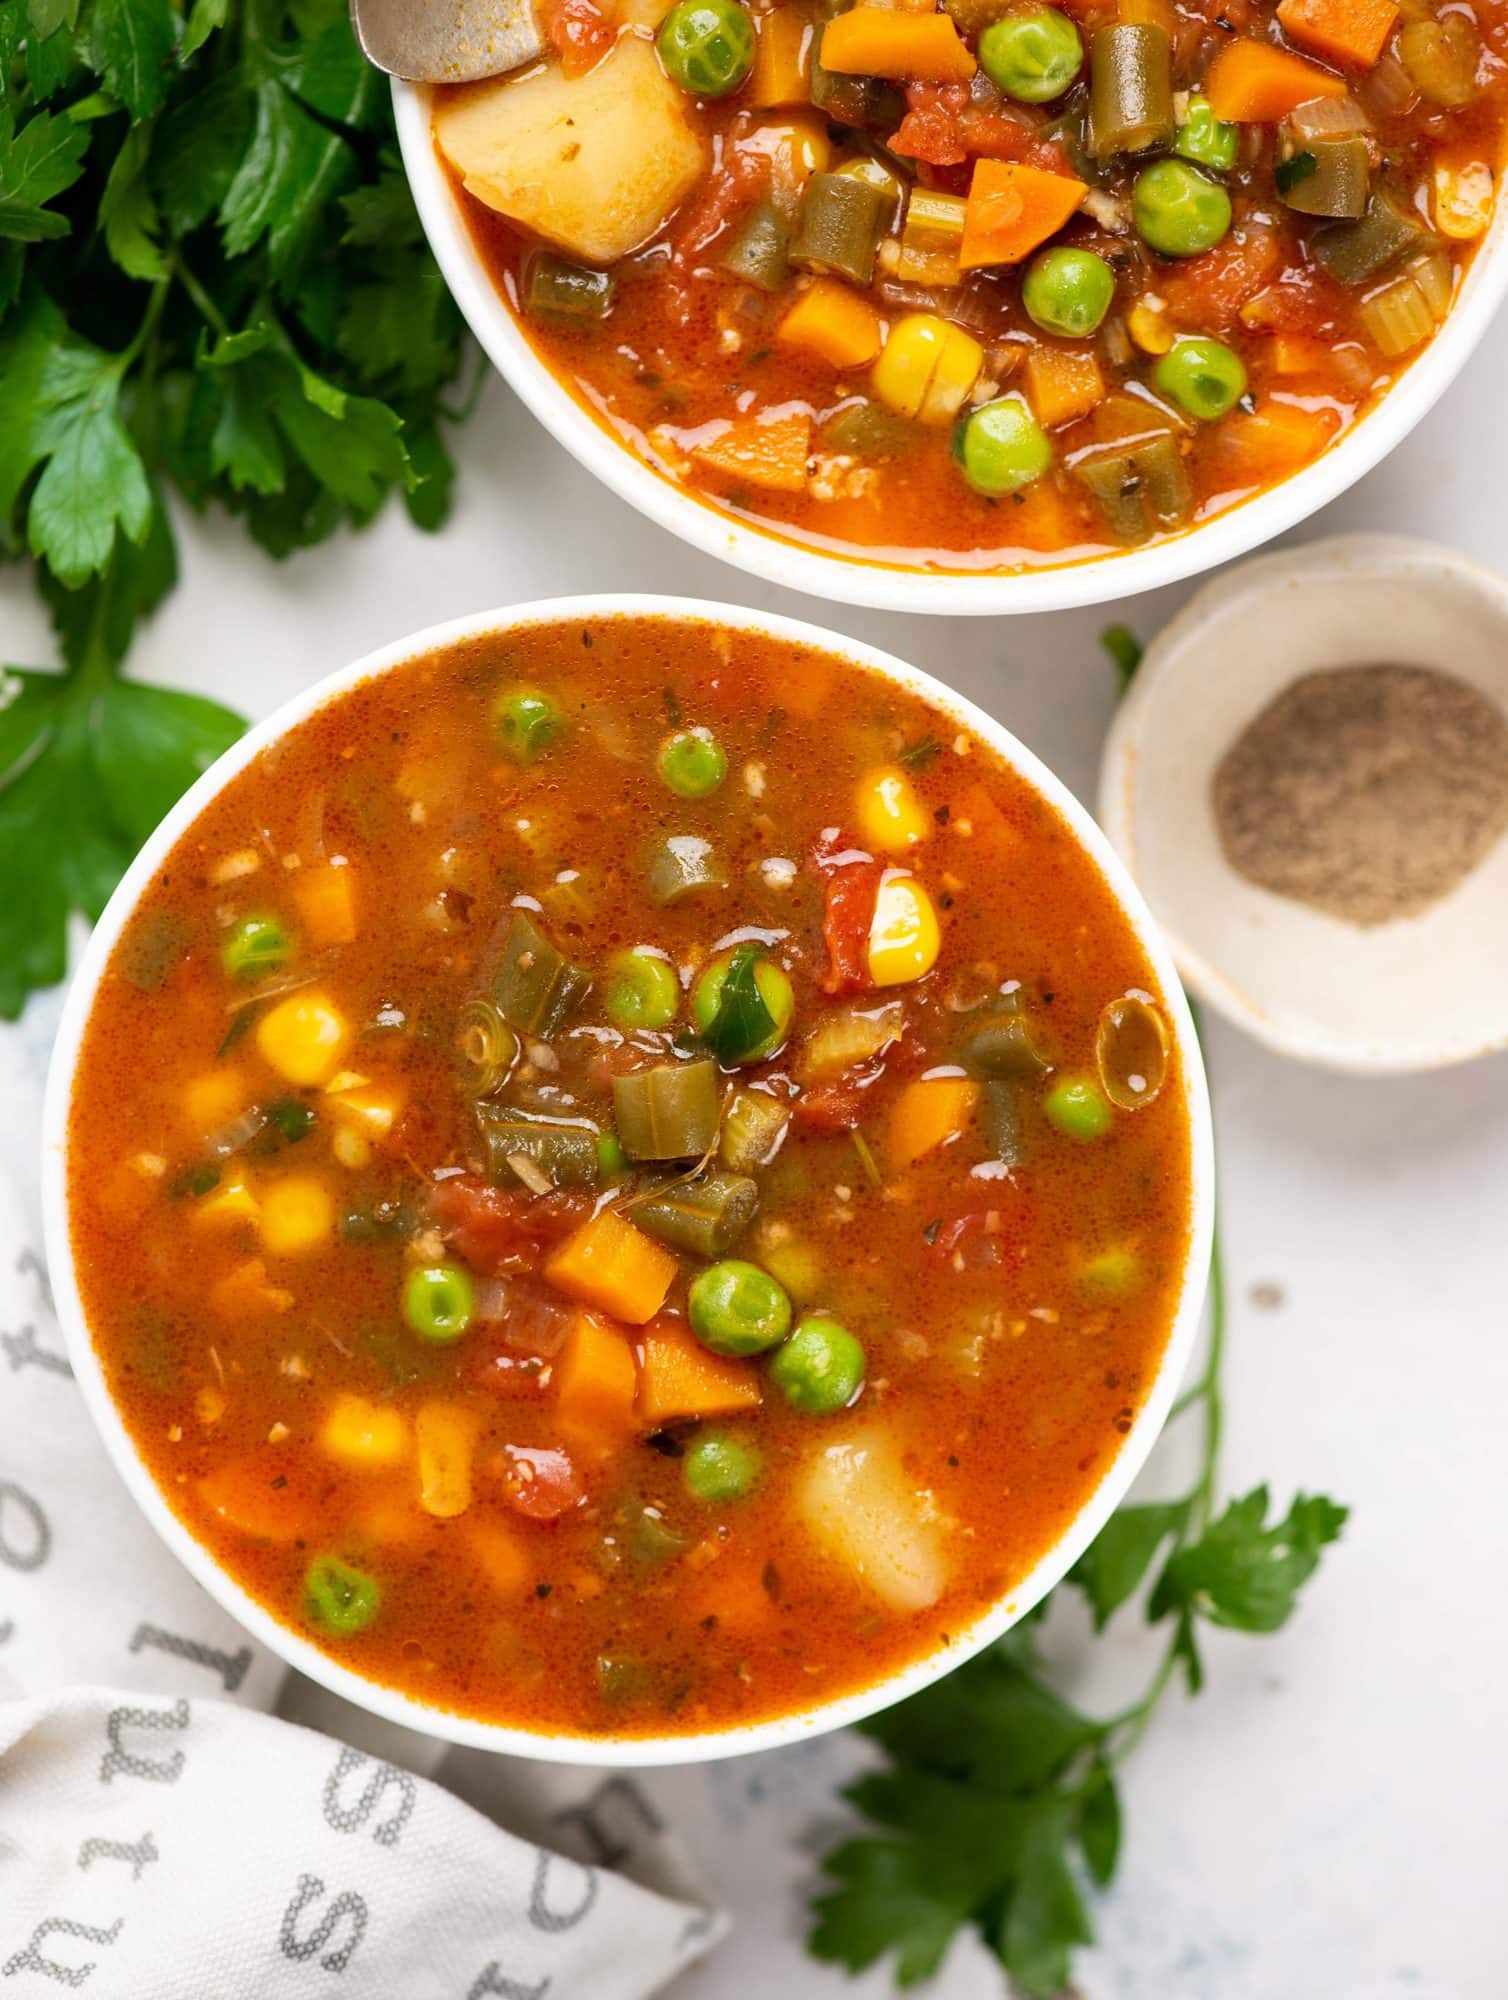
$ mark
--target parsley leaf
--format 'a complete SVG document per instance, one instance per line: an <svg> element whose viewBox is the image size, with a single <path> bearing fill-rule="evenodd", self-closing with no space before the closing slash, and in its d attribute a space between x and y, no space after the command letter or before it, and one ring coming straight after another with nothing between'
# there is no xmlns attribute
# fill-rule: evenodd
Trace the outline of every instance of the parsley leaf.
<svg viewBox="0 0 1508 2000"><path fill-rule="evenodd" d="M1122 688L1127 687L1140 664L1144 648L1134 632L1124 624L1114 624L1101 631L1101 642L1118 674Z"/></svg>
<svg viewBox="0 0 1508 2000"><path fill-rule="evenodd" d="M1274 169L1274 181L1279 193L1285 195L1301 182L1314 175L1318 169L1318 159L1312 151L1300 150L1277 162Z"/></svg>
<svg viewBox="0 0 1508 2000"><path fill-rule="evenodd" d="M137 624L172 586L178 572L166 496L237 517L261 547L278 556L370 519L396 494L426 529L445 520L455 479L447 432L471 407L447 401L469 351L462 322L428 253L397 154L389 96L358 50L341 0L0 0L0 562L31 560L71 674L90 680L89 704L68 677L13 677L0 785L7 839L0 847L0 906L35 917L34 947L8 959L2 1003L13 1010L33 980L55 977L66 910L90 910L195 762L201 739L223 740L233 723L114 677ZM48 828L76 835L77 861L19 879ZM81 718L85 709L119 734L119 758Z"/></svg>
<svg viewBox="0 0 1508 2000"><path fill-rule="evenodd" d="M1118 1510L1071 1571L1069 1580L1082 1588L1089 1600L1096 1630L1102 1630L1113 1614L1137 1592L1160 1545L1183 1525L1188 1513L1188 1502L1125 1505Z"/></svg>
<svg viewBox="0 0 1508 2000"><path fill-rule="evenodd" d="M66 236L71 228L66 217L44 206L70 187L80 177L89 141L88 132L66 117L40 113L27 121L17 133L11 106L0 104L0 235L26 244Z"/></svg>
<svg viewBox="0 0 1508 2000"><path fill-rule="evenodd" d="M1173 1613L1192 1613L1215 1624L1254 1633L1270 1633L1280 1628L1292 1613L1300 1587L1314 1573L1324 1547L1338 1538L1348 1511L1321 1496L1295 1498L1285 1516L1267 1526L1269 1494L1263 1485L1239 1499L1233 1501L1193 1544L1178 1550L1169 1560L1152 1593L1148 1615L1155 1620Z"/></svg>

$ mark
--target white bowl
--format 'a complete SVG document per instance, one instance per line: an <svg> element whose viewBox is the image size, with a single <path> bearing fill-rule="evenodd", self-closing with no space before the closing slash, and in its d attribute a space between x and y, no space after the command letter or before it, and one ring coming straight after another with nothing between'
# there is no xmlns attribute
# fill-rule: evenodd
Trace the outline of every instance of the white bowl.
<svg viewBox="0 0 1508 2000"><path fill-rule="evenodd" d="M1508 285L1508 203L1500 202L1445 326L1380 404L1319 460L1261 495L1169 540L1139 550L1017 573L939 572L828 554L738 520L662 476L600 424L540 359L510 313L474 245L462 209L431 139L429 87L394 83L397 128L407 175L428 240L454 298L486 353L522 401L581 464L626 501L685 541L768 581L830 600L909 613L988 614L1045 612L1121 598L1170 584L1238 557L1298 523L1342 493L1396 446L1432 407L1480 340Z"/></svg>
<svg viewBox="0 0 1508 2000"><path fill-rule="evenodd" d="M1255 559L1205 586L1149 647L1107 739L1101 776L1100 819L1146 895L1190 987L1261 1040L1281 1052L1340 1069L1373 1073L1408 1072L1460 1062L1508 1043L1508 837L1449 896L1417 916L1365 930L1254 885L1232 869L1221 850L1211 804L1211 779L1224 750L1261 709L1304 672L1383 661L1446 668L1508 710L1508 583L1457 554L1413 538L1357 534Z"/></svg>
<svg viewBox="0 0 1508 2000"><path fill-rule="evenodd" d="M1196 1338L1210 1254L1214 1175L1209 1105L1200 1051L1173 965L1139 894L1099 829L1061 783L997 722L922 673L885 653L797 621L672 597L620 595L549 600L483 614L425 631L379 650L295 698L226 753L171 811L135 860L92 934L67 996L49 1077L44 1123L43 1191L46 1243L55 1297L77 1378L101 1435L135 1500L170 1548L209 1592L263 1644L315 1681L386 1719L450 1741L554 1761L627 1766L702 1760L788 1744L858 1720L930 1683L1003 1633L1057 1583L1101 1528L1153 1447ZM352 686L424 653L472 638L559 619L573 623L627 617L668 617L764 633L860 664L936 704L992 748L1055 809L1099 868L1146 952L1164 996L1177 1050L1191 1132L1192 1192L1188 1251L1166 1349L1142 1407L1103 1479L1062 1537L1010 1594L936 1652L858 1692L773 1721L688 1735L619 1740L508 1727L458 1716L367 1680L346 1668L253 1601L173 1513L141 1458L110 1396L87 1326L72 1254L67 1157L70 1108L83 1035L106 962L133 910L175 844L214 797L269 746Z"/></svg>

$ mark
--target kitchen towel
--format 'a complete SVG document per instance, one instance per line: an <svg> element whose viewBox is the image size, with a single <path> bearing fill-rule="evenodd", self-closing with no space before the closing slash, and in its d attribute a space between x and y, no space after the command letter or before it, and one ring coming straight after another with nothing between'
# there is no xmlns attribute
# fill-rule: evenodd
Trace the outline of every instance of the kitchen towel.
<svg viewBox="0 0 1508 2000"><path fill-rule="evenodd" d="M266 1712L287 1701L293 1676L200 1590L140 1517L94 1433L72 1376L42 1267L37 1172L42 1082L57 1002L51 995L0 1039L0 1995L22 1999L77 1989L89 2000L301 2000L305 1994L348 1991L368 2000L640 2000L707 1948L722 1922L700 1904L677 1846L628 1778L498 1759L506 1829L419 1775L441 1763L442 1748L322 1695L298 1704L338 1734L299 1728Z"/></svg>

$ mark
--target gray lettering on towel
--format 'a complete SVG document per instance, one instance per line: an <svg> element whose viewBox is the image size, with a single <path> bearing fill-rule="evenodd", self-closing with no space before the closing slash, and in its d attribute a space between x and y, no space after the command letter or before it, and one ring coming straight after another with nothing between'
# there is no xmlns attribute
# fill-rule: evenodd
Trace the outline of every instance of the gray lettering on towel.
<svg viewBox="0 0 1508 2000"><path fill-rule="evenodd" d="M348 1746L342 1748L323 1791L323 1812L327 1825L339 1832L358 1832L371 1818L390 1788L397 1791L397 1802L390 1815L373 1828L373 1841L386 1846L396 1846L402 1829L412 1815L418 1800L418 1785L412 1776L388 1763L375 1763L358 1798L351 1805L341 1803L341 1789L347 1779L372 1761L366 1755Z"/></svg>
<svg viewBox="0 0 1508 2000"><path fill-rule="evenodd" d="M367 1925L369 1912L364 1898L349 1890L336 1895L314 1930L305 1937L298 1936L297 1924L306 1907L326 1893L324 1882L316 1876L301 1873L295 1893L284 1914L279 1938L284 1957L303 1962L320 1953L319 1964L329 1972L343 1972L361 1941ZM325 1951L339 1928L349 1922L347 1938L333 1950Z"/></svg>
<svg viewBox="0 0 1508 2000"><path fill-rule="evenodd" d="M158 1783L175 1783L181 1775L186 1761L185 1753L180 1747L166 1757L156 1759L130 1753L124 1747L121 1736L127 1727L153 1731L184 1730L189 1726L190 1713L188 1701L180 1697L170 1709L116 1708L109 1713L106 1723L109 1745L101 1764L100 1781L107 1784L119 1773Z"/></svg>
<svg viewBox="0 0 1508 2000"><path fill-rule="evenodd" d="M136 1842L132 1843L94 1837L85 1840L79 1853L77 1865L82 1870L88 1870L96 1859L111 1859L127 1862L131 1865L133 1882L139 1880L143 1867L161 1858L149 1830Z"/></svg>
<svg viewBox="0 0 1508 2000"><path fill-rule="evenodd" d="M107 1929L87 1925L68 1918L49 1918L38 1925L26 1947L6 1962L2 1974L8 1978L25 1971L34 1971L58 1983L74 1988L82 1987L96 1968L96 1961L90 1960L78 1965L67 1965L43 1954L42 1945L52 1935L78 1938L92 1944L111 1944L121 1930L124 1919L118 1919Z"/></svg>
<svg viewBox="0 0 1508 2000"><path fill-rule="evenodd" d="M52 1533L48 1519L39 1502L16 1482L0 1479L0 1564L26 1573L42 1568L48 1559L52 1545Z"/></svg>
<svg viewBox="0 0 1508 2000"><path fill-rule="evenodd" d="M236 1693L253 1661L252 1649L245 1645L230 1653L144 1622L138 1625L129 1643L129 1650L133 1655L150 1647L197 1665L211 1669L221 1675L226 1693Z"/></svg>
<svg viewBox="0 0 1508 2000"><path fill-rule="evenodd" d="M572 1929L587 1917L596 1900L599 1886L596 1870L540 1848L537 1853L529 1907L529 1920L535 1928L552 1934ZM553 1871L578 1876L581 1887L573 1906L561 1908L552 1904L548 1892Z"/></svg>

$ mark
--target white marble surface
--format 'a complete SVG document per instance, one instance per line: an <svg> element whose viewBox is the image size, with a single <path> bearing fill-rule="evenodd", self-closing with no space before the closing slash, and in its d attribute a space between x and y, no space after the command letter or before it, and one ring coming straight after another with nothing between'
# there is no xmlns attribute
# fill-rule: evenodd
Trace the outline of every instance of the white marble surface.
<svg viewBox="0 0 1508 2000"><path fill-rule="evenodd" d="M1210 1688L1193 1704L1171 1699L1129 1773L1123 1875L1100 1914L1102 1947L1082 1961L1084 2000L1502 1999L1508 1974L1499 1918L1508 1853L1508 1589L1508 1503L1502 1471L1508 1408L1508 1323L1501 1287L1508 1236L1508 1057L1432 1078L1386 1083L1350 1081L1286 1065L1217 1022L1209 1033L1233 1299L1227 1480L1329 1491L1354 1507L1352 1524L1292 1627L1272 1639L1213 1639ZM786 609L889 646L1003 716L1083 797L1092 797L1097 754L1115 692L1095 634L1113 615L1149 634L1188 593L1182 588L1120 606L1020 621L912 620L813 605L688 552L598 489L495 384L464 443L459 512L441 538L422 538L392 513L370 532L274 567L225 522L183 523L184 583L138 645L136 671L217 694L255 716L368 647L464 611L579 588L663 588ZM715 1888L741 1918L732 1942L680 1989L686 2000L887 1993L887 1974L853 1985L804 1961L799 1944L807 1846L852 1755L844 1744L655 1778L655 1798L684 1824ZM1419 532L1508 567L1507 323L1410 442L1303 535L1366 526ZM47 628L21 578L0 578L0 658L43 665L53 657ZM957 1950L937 1991L952 2000L999 1990L981 1953ZM1136 1674L1143 1648L1131 1627L1093 1671ZM1257 1284L1282 1288L1276 1309L1252 1301Z"/></svg>

